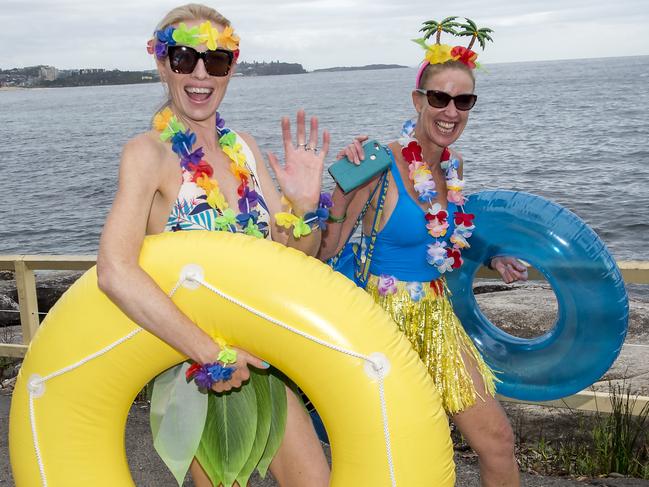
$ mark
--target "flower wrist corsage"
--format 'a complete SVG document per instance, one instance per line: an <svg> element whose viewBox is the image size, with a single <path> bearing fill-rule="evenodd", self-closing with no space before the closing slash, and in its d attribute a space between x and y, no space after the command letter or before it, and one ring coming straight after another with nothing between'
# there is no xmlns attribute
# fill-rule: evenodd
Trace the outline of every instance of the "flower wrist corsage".
<svg viewBox="0 0 649 487"><path fill-rule="evenodd" d="M237 368L233 366L228 366L228 364L235 364L237 357L237 352L227 346L223 340L217 338L217 342L222 346L217 358L218 362L214 362L203 364L193 363L186 372L186 380L189 382L193 380L198 388L207 390L211 389L214 384L221 381L227 381L231 379L233 373Z"/></svg>
<svg viewBox="0 0 649 487"><path fill-rule="evenodd" d="M292 213L292 209L290 203L283 196L283 201L288 208L288 211L275 214L276 223L281 226L287 229L293 228L293 236L297 239L310 234L316 229L326 230L327 220L329 216L330 209L333 205L330 193L321 193L318 207L315 211L307 212L301 217L297 216Z"/></svg>

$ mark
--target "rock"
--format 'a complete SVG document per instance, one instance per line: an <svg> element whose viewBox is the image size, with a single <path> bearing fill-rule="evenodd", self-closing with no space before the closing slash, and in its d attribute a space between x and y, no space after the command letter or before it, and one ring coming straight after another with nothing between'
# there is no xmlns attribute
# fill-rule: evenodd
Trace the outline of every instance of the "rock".
<svg viewBox="0 0 649 487"><path fill-rule="evenodd" d="M45 272L45 271L36 275L36 287L39 312L44 313L48 312L54 304L60 297L80 276L82 272L62 271L55 271ZM15 281L4 281L0 280L0 309L14 310L18 310L18 298ZM20 323L20 318L18 313L9 313L0 311L0 327L5 326L12 326Z"/></svg>
<svg viewBox="0 0 649 487"><path fill-rule="evenodd" d="M48 312L54 304L60 297L82 274L81 272L71 272L58 272L37 278L37 292L39 312Z"/></svg>
<svg viewBox="0 0 649 487"><path fill-rule="evenodd" d="M649 342L649 302L631 295L629 301L629 325L628 336L632 336L639 341L645 342Z"/></svg>
<svg viewBox="0 0 649 487"><path fill-rule="evenodd" d="M14 272L12 271L6 271L2 270L4 271L0 271L0 281L4 281L13 280L14 278Z"/></svg>
<svg viewBox="0 0 649 487"><path fill-rule="evenodd" d="M474 295L489 293L505 291L510 291L514 288L512 286L505 284L490 284L492 283L486 284L476 284L473 289Z"/></svg>
<svg viewBox="0 0 649 487"><path fill-rule="evenodd" d="M20 325L15 325L13 326L6 326L0 328L0 343L15 344L23 344L22 335L22 330ZM0 361L2 360L0 357Z"/></svg>
<svg viewBox="0 0 649 487"><path fill-rule="evenodd" d="M547 283L530 282L512 285L485 283L479 283L474 289L476 300L481 310L491 322L509 334L522 338L532 338L542 335L552 328L556 320L557 310L556 298L551 288Z"/></svg>
<svg viewBox="0 0 649 487"><path fill-rule="evenodd" d="M9 391L13 391L17 378L15 376L4 380L0 383L0 387L1 389L5 389Z"/></svg>
<svg viewBox="0 0 649 487"><path fill-rule="evenodd" d="M0 293L0 326L10 326L20 324L20 319L18 303L8 295Z"/></svg>
<svg viewBox="0 0 649 487"><path fill-rule="evenodd" d="M4 388L8 387L10 384L12 387L15 382L15 378L17 377L22 361L17 359L16 361L5 366L1 369L0 373L0 377Z"/></svg>

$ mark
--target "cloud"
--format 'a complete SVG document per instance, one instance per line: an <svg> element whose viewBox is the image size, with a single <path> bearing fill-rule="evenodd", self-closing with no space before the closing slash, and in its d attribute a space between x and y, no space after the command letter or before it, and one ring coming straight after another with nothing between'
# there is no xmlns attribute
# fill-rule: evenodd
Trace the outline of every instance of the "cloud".
<svg viewBox="0 0 649 487"><path fill-rule="evenodd" d="M537 12L519 15L504 16L493 20L492 23L495 27L513 27L534 26L551 23L560 18L558 12L548 11L546 12Z"/></svg>
<svg viewBox="0 0 649 487"><path fill-rule="evenodd" d="M472 17L480 26L494 27L494 44L490 44L481 59L486 63L528 60L649 54L649 37L645 33L649 21L649 3L645 0L528 0L521 2L510 0L466 0L453 6L453 12L432 8L429 0L408 0L401 2L382 0L317 0L295 1L273 0L241 0L223 6L222 13L231 19L242 39L242 59L247 60L279 60L301 63L308 69L338 65L360 65L374 63L395 63L415 66L421 57L421 50L409 40L417 36L421 23L435 14L441 17L453 14ZM64 68L81 67L99 67L129 69L151 69L154 64L144 51L145 42L156 24L169 10L182 2L161 0L2 0L0 23L3 27L3 38L10 39L11 50L5 50L0 61L0 69L37 64L49 64Z"/></svg>

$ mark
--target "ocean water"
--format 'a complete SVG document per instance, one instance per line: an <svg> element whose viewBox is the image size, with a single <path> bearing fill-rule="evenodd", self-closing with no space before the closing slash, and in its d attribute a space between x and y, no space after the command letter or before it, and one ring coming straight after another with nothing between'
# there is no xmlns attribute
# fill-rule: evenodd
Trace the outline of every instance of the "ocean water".
<svg viewBox="0 0 649 487"><path fill-rule="evenodd" d="M463 153L468 192L490 189L518 190L544 196L574 211L600 235L616 258L649 260L649 95L649 56L637 57L489 65L478 76L476 91L480 98L456 147ZM101 229L115 191L121 147L132 136L148 129L151 116L165 97L161 85L141 85L0 91L0 253L95 254ZM333 146L326 164L333 162L335 153L358 134L365 133L386 143L397 138L402 122L413 115L410 93L415 75L414 67L394 70L342 72L232 79L220 111L230 127L253 134L262 149L281 154L280 116L293 115L299 107L320 117L320 126L330 129Z"/></svg>

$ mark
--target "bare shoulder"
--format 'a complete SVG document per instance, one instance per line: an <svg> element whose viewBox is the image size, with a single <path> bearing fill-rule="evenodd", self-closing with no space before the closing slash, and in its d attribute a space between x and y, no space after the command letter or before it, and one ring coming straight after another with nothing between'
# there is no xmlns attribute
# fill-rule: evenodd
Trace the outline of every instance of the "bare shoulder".
<svg viewBox="0 0 649 487"><path fill-rule="evenodd" d="M122 155L123 159L131 159L149 161L159 160L165 157L166 153L166 146L161 142L156 133L149 131L138 135L129 140L124 146Z"/></svg>
<svg viewBox="0 0 649 487"><path fill-rule="evenodd" d="M151 132L142 133L131 139L125 144L123 149L120 170L140 172L155 173L159 171L168 155L168 148L161 142L156 133Z"/></svg>
<svg viewBox="0 0 649 487"><path fill-rule="evenodd" d="M255 139L249 133L245 132L236 131L237 135L243 139L253 150L258 150L258 147Z"/></svg>
<svg viewBox="0 0 649 487"><path fill-rule="evenodd" d="M252 152L254 157L254 163L257 168L257 170L262 172L262 174L266 172L265 160L257 144L255 139L249 133L245 132L236 132L241 139L246 143ZM261 163L258 161L262 161Z"/></svg>

